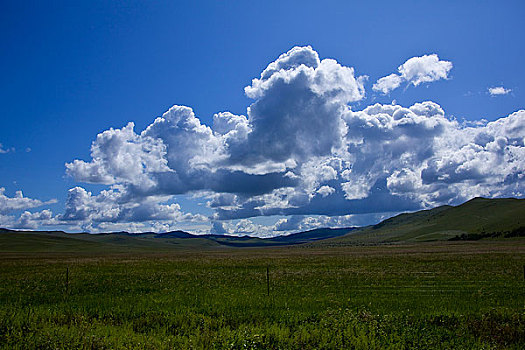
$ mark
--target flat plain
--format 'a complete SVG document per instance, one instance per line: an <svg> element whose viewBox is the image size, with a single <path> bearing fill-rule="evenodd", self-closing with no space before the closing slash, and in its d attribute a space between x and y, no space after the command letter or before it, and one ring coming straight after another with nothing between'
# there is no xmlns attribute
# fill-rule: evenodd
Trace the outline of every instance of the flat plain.
<svg viewBox="0 0 525 350"><path fill-rule="evenodd" d="M252 248L174 246L160 251L139 249L106 251L85 242L58 252L45 252L34 246L27 252L18 247L0 250L0 348L21 349L320 349L452 349L521 349L525 347L525 240L520 238L475 241L412 243L372 246L323 247L312 244L282 247ZM45 250L54 251L50 242Z"/></svg>

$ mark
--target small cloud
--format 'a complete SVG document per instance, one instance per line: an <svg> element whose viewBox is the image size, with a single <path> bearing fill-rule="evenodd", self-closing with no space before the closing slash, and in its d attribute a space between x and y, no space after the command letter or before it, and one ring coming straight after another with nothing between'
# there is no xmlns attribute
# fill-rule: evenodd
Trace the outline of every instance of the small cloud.
<svg viewBox="0 0 525 350"><path fill-rule="evenodd" d="M512 91L511 89L507 89L502 86L498 86L500 87L494 87L488 88L488 91L491 96L504 95L508 94Z"/></svg>
<svg viewBox="0 0 525 350"><path fill-rule="evenodd" d="M373 90L386 94L399 87L404 82L417 86L423 83L433 82L442 79L449 79L448 75L453 66L451 62L442 60L435 54L425 55L419 57L413 57L409 59L404 63L398 67L399 74L393 73L387 76L380 78L373 86Z"/></svg>
<svg viewBox="0 0 525 350"><path fill-rule="evenodd" d="M0 142L0 154L4 154L12 152L16 151L14 150L16 149L12 147L10 148L6 148L8 149L3 148L3 146Z"/></svg>
<svg viewBox="0 0 525 350"><path fill-rule="evenodd" d="M387 76L381 78L377 80L377 81L373 86L373 90L382 92L382 93L386 95L387 94L391 91L399 87L403 81L402 77L394 73Z"/></svg>
<svg viewBox="0 0 525 350"><path fill-rule="evenodd" d="M325 185L321 187L317 190L317 194L318 193L324 197L328 196L334 193L335 191L336 190L332 187Z"/></svg>
<svg viewBox="0 0 525 350"><path fill-rule="evenodd" d="M26 153L28 153L32 151L33 150L29 147L28 146L25 150Z"/></svg>

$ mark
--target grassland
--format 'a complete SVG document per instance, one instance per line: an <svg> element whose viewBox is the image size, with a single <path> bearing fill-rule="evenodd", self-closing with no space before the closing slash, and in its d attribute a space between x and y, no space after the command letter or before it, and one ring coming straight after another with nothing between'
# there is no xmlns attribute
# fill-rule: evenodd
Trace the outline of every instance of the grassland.
<svg viewBox="0 0 525 350"><path fill-rule="evenodd" d="M22 251L21 247L0 252L0 348L13 349L191 349L333 349L343 348L366 349L487 349L498 348L521 349L525 347L525 284L524 280L525 240L516 239L469 242L441 242L380 246L330 247L301 246L270 248L232 248L211 246L206 249L183 246L160 252L153 249L100 251L99 247L85 245L83 252L74 246L52 253ZM270 272L270 296L267 295L266 266Z"/></svg>

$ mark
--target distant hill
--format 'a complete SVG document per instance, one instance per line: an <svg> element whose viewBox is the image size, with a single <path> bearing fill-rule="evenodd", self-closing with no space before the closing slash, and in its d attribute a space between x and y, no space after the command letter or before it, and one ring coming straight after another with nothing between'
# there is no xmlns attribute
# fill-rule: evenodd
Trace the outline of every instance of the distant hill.
<svg viewBox="0 0 525 350"><path fill-rule="evenodd" d="M242 237L219 235L210 235L202 236L213 240L220 244L239 247L255 247L266 246L291 245L307 243L330 238L340 237L354 230L356 228L339 228L335 229L329 228L320 228L317 229L301 232L288 235L278 236L270 238L258 238L246 236Z"/></svg>
<svg viewBox="0 0 525 350"><path fill-rule="evenodd" d="M213 249L224 247L257 247L291 245L312 242L318 240L342 236L355 228L338 229L322 228L309 231L271 238L261 238L245 236L217 235L212 234L206 235L195 235L182 231L175 231L163 233L154 233L150 232L140 233L117 232L96 234L80 233L66 233L62 231L20 231L4 229L0 229L0 252L86 252L134 252L138 250L144 252L169 251L174 249L183 250Z"/></svg>
<svg viewBox="0 0 525 350"><path fill-rule="evenodd" d="M476 198L458 206L442 206L429 210L424 210L413 213L401 214L386 220L376 225L365 227L354 231L342 237L328 240L322 243L339 244L374 244L404 242L414 242L446 240L474 239L517 236L522 235L525 228L525 199L494 199Z"/></svg>
<svg viewBox="0 0 525 350"><path fill-rule="evenodd" d="M305 243L313 241L321 240L329 238L338 237L345 235L351 232L357 228L320 228L288 235L284 236L279 236L267 239L268 241L277 242L298 244L299 243Z"/></svg>

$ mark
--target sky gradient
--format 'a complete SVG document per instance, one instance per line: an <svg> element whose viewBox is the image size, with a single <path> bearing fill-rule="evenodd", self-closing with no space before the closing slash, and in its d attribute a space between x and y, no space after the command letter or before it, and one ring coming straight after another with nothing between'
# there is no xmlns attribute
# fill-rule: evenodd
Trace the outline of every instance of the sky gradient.
<svg viewBox="0 0 525 350"><path fill-rule="evenodd" d="M525 122L523 82L525 74L522 20L525 8L521 1L474 1L430 3L425 1L377 2L172 2L26 2L6 1L0 10L1 71L0 189L0 227L42 229L57 228L69 231L162 231L182 229L194 232L269 235L323 226L351 226L371 223L402 211L459 203L476 196L497 197L524 197Z"/></svg>

